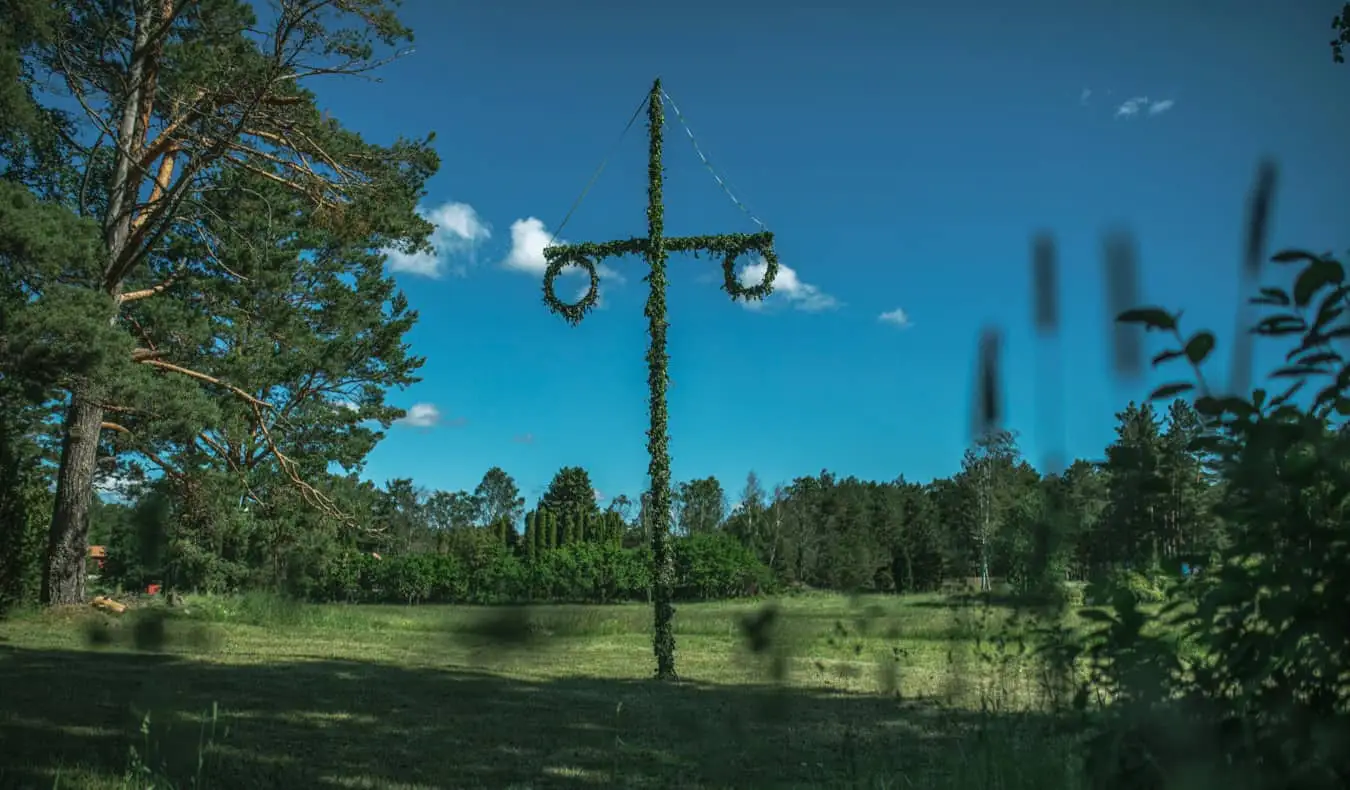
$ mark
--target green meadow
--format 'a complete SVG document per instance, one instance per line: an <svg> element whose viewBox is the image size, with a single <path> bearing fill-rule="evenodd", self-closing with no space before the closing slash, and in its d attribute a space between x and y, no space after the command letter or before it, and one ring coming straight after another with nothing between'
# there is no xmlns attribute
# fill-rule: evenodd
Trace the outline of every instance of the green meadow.
<svg viewBox="0 0 1350 790"><path fill-rule="evenodd" d="M676 621L681 678L677 684L652 682L651 613L645 605L505 607L309 605L269 597L189 598L179 610L140 609L118 617L71 609L21 616L0 624L0 784L23 788L314 787L366 788L719 787L1019 788L1072 787L1081 782L1071 721L1050 715L1054 685L1018 637L1023 629L1008 610L933 596L851 598L819 593L772 602L690 604L679 608Z"/></svg>

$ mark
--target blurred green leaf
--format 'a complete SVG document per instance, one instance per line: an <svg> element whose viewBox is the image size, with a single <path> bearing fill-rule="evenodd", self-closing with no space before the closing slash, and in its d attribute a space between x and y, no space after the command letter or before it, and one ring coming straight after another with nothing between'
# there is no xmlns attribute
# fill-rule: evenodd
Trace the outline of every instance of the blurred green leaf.
<svg viewBox="0 0 1350 790"><path fill-rule="evenodd" d="M1185 346L1185 354L1192 364L1198 365L1203 362L1214 348L1216 343L1215 337L1211 332L1201 331L1192 336Z"/></svg>
<svg viewBox="0 0 1350 790"><path fill-rule="evenodd" d="M1286 250L1275 254L1271 258L1272 262L1283 264L1293 263L1301 261L1306 261L1317 260L1321 257L1303 250Z"/></svg>
<svg viewBox="0 0 1350 790"><path fill-rule="evenodd" d="M1281 336L1304 332L1307 328L1307 323L1302 317L1286 314L1284 315L1271 316L1261 320L1251 331L1255 334L1269 336Z"/></svg>
<svg viewBox="0 0 1350 790"><path fill-rule="evenodd" d="M1314 366L1301 364L1281 367L1270 374L1272 378L1294 378L1328 373L1330 371Z"/></svg>
<svg viewBox="0 0 1350 790"><path fill-rule="evenodd" d="M1291 302L1290 296L1282 289L1271 287L1264 287L1260 289L1260 296L1251 299L1249 303L1258 304L1270 304L1278 306L1288 306Z"/></svg>
<svg viewBox="0 0 1350 790"><path fill-rule="evenodd" d="M1339 262L1327 259L1317 259L1301 272L1294 285L1293 296L1295 304L1299 307L1306 307L1316 292L1327 285L1335 283L1341 283L1344 279L1344 270Z"/></svg>
<svg viewBox="0 0 1350 790"><path fill-rule="evenodd" d="M1160 353L1153 358L1152 363L1155 367L1165 362L1186 356L1184 350L1169 349Z"/></svg>
<svg viewBox="0 0 1350 790"><path fill-rule="evenodd" d="M1343 356L1334 350L1328 350L1304 355L1298 360L1298 364L1309 366L1321 366L1329 364L1334 364L1343 362Z"/></svg>
<svg viewBox="0 0 1350 790"><path fill-rule="evenodd" d="M1218 398L1210 396L1202 396L1195 399L1195 411L1199 412L1206 417L1217 417L1226 413L1243 417L1249 416L1256 410L1248 402L1238 397L1230 397Z"/></svg>
<svg viewBox="0 0 1350 790"><path fill-rule="evenodd" d="M1177 327L1176 317L1161 308L1151 307L1126 310L1119 314L1116 319L1117 323L1134 324L1143 324L1146 330L1175 331Z"/></svg>
<svg viewBox="0 0 1350 790"><path fill-rule="evenodd" d="M1149 397L1150 400L1156 400L1168 398L1194 389L1194 384L1186 382L1181 382L1163 385L1154 390Z"/></svg>

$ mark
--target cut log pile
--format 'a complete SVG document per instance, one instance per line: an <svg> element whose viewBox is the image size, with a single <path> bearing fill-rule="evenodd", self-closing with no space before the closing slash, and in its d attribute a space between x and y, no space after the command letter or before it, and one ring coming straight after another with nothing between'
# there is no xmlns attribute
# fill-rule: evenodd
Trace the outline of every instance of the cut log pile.
<svg viewBox="0 0 1350 790"><path fill-rule="evenodd" d="M127 605L104 596L97 596L92 599L91 604L93 607L102 611L114 614L122 614L128 609Z"/></svg>

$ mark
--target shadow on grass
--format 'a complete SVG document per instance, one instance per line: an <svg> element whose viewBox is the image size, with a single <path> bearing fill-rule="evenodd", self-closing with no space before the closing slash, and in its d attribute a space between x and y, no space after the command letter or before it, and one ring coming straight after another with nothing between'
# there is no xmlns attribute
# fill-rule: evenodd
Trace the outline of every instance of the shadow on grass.
<svg viewBox="0 0 1350 790"><path fill-rule="evenodd" d="M978 592L953 594L937 600L924 600L909 602L908 606L919 608L952 609L986 607L1032 612L1037 612L1052 609L1058 604L1053 598L1025 593Z"/></svg>
<svg viewBox="0 0 1350 790"><path fill-rule="evenodd" d="M0 646L0 786L52 788L52 776L61 768L64 787L114 785L128 765L128 748L144 743L138 731L144 712L151 712L152 759L179 785L196 773L203 714L220 705L215 746L206 749L205 786L227 788L384 787L596 787L976 786L955 775L970 769L988 730L974 715L893 699L758 686L720 686L577 678L531 682L463 668L421 669L385 664L321 660L261 665L229 665L173 655L78 651L45 651ZM1060 763L1018 782L1006 776L999 786L1065 786L1067 757L1034 751L1052 723L1021 714L1005 731L1026 742L1007 744L1011 760L1001 768L1033 765L1041 755Z"/></svg>

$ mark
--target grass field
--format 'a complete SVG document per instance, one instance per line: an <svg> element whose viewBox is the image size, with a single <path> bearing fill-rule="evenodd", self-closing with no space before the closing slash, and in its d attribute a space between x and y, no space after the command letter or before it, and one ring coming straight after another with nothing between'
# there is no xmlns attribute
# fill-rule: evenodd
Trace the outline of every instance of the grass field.
<svg viewBox="0 0 1350 790"><path fill-rule="evenodd" d="M86 611L34 614L0 622L0 787L414 788L677 787L1062 788L1080 786L1073 728L1044 713L1037 662L1017 653L1016 642L977 639L1016 631L1004 609L956 606L936 597L850 599L823 595L783 600L766 644L747 637L742 624L766 603L681 605L676 617L681 683L651 682L650 611L644 606L528 608L301 606L266 598L192 599L165 621L135 611L116 619Z"/></svg>

